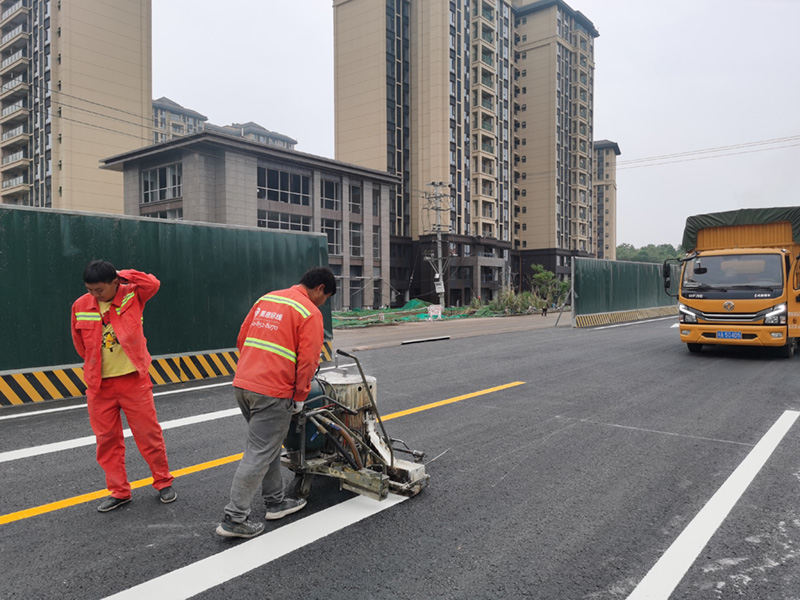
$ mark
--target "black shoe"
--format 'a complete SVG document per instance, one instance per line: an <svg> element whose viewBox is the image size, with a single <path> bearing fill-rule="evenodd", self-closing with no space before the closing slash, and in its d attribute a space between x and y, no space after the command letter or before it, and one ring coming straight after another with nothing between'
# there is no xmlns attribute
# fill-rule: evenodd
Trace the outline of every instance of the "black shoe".
<svg viewBox="0 0 800 600"><path fill-rule="evenodd" d="M306 504L306 499L289 498L288 496L281 501L272 503L266 502L266 509L265 520L275 520L296 512L302 509Z"/></svg>
<svg viewBox="0 0 800 600"><path fill-rule="evenodd" d="M108 512L118 508L123 505L129 503L132 499L131 497L125 498L117 498L112 496L107 498L97 506L97 511L102 512Z"/></svg>
<svg viewBox="0 0 800 600"><path fill-rule="evenodd" d="M173 488L170 486L159 490L160 500L163 503L171 503L177 499L177 494Z"/></svg>
<svg viewBox="0 0 800 600"><path fill-rule="evenodd" d="M225 515L223 522L218 525L216 529L216 533L223 537L251 538L257 536L263 532L265 528L265 524L247 519L240 523L235 522L231 520L230 516Z"/></svg>

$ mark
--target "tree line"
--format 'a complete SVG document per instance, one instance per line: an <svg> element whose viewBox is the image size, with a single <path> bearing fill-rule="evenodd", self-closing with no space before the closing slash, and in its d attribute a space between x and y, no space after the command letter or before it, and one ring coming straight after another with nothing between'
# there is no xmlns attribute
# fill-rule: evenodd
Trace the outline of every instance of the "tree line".
<svg viewBox="0 0 800 600"><path fill-rule="evenodd" d="M641 248L637 248L630 244L624 243L617 246L616 255L617 260L622 261L644 262L651 263L662 263L668 258L675 258L683 256L684 252L681 245L675 247L670 244L662 244L658 245L650 244Z"/></svg>

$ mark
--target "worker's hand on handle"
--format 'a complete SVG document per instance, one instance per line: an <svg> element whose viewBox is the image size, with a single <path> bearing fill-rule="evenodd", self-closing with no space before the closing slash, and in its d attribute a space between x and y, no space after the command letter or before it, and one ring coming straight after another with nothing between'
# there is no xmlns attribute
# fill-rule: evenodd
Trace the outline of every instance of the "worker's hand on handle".
<svg viewBox="0 0 800 600"><path fill-rule="evenodd" d="M293 401L293 406L292 410L293 414L297 414L301 412L303 409L304 405L304 401Z"/></svg>

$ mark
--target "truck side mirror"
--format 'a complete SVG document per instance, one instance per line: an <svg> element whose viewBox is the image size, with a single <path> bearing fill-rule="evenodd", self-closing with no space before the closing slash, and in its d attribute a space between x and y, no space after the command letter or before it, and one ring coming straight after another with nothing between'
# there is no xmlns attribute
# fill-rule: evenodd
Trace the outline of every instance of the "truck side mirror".
<svg viewBox="0 0 800 600"><path fill-rule="evenodd" d="M670 263L675 263L679 262L679 259L666 259L662 266L662 275L664 286L665 293L669 296L677 298L677 294L671 293L670 290L672 283L672 264Z"/></svg>

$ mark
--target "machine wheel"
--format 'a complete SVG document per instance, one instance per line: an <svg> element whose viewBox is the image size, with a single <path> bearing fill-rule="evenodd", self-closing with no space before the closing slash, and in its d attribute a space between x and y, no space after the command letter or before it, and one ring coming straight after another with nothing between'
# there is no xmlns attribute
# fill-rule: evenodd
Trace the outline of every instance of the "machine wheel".
<svg viewBox="0 0 800 600"><path fill-rule="evenodd" d="M296 474L295 477L290 485L289 495L296 498L307 499L311 491L314 476L309 474Z"/></svg>
<svg viewBox="0 0 800 600"><path fill-rule="evenodd" d="M702 344L694 343L687 343L687 345L689 352L693 353L697 353L701 352L702 346Z"/></svg>
<svg viewBox="0 0 800 600"><path fill-rule="evenodd" d="M790 338L787 344L780 349L780 355L784 358L788 359L793 357L795 352L796 340L795 338Z"/></svg>

